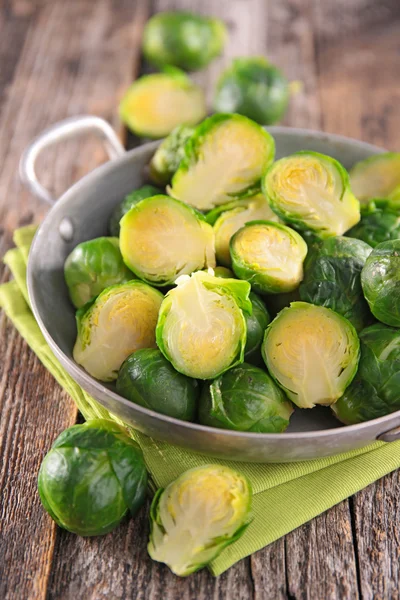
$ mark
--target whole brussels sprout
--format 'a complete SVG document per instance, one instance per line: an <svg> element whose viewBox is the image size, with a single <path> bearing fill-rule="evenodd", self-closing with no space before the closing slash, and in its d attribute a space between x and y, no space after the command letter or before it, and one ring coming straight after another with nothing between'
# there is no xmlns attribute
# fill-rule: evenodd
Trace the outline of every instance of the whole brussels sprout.
<svg viewBox="0 0 400 600"><path fill-rule="evenodd" d="M332 408L335 415L341 421L346 424L354 424L380 417L400 409L400 330L388 327L380 322L365 329L360 333L361 347L361 356L357 374L353 381L342 396Z"/></svg>
<svg viewBox="0 0 400 600"><path fill-rule="evenodd" d="M108 287L115 284L124 283L134 278L133 274L124 264L119 247L119 242L117 238L105 237L100 237L77 245L67 258L64 265L64 276L72 303L76 308L80 308Z"/></svg>
<svg viewBox="0 0 400 600"><path fill-rule="evenodd" d="M82 536L104 535L114 529L128 512L134 515L145 500L147 484L147 474L142 452L138 444L129 437L124 429L114 422L106 420L96 419L67 429L56 439L52 447L43 460L38 477L38 489L43 506L52 518L60 527Z"/></svg>
<svg viewBox="0 0 400 600"><path fill-rule="evenodd" d="M120 369L116 384L117 392L124 397L135 403L162 414L182 420L193 421L196 411L197 402L200 391L196 380L185 376L175 370L158 349L143 349L135 352L126 359Z"/></svg>
<svg viewBox="0 0 400 600"><path fill-rule="evenodd" d="M360 350L359 338L354 328L348 320L330 309L302 302L294 302L287 308L283 309L267 328L262 348L262 354L269 372L291 400L301 408L313 408L316 404L331 405L337 401L354 378L358 365Z"/></svg>
<svg viewBox="0 0 400 600"><path fill-rule="evenodd" d="M161 287L174 283L181 274L189 274L196 270L215 266L214 237L212 227L207 223L202 215L187 205L168 196L160 195L145 199L131 209L121 220L120 247L124 261L135 274L145 281L155 286Z"/></svg>
<svg viewBox="0 0 400 600"><path fill-rule="evenodd" d="M120 366L129 355L139 349L155 347L155 330L159 311L163 298L162 294L145 283L134 280L127 283L112 286L103 291L93 302L86 305L78 311L76 315L78 334L73 353L74 360L86 370L92 376L102 381L111 381L116 379Z"/></svg>
<svg viewBox="0 0 400 600"><path fill-rule="evenodd" d="M361 273L361 282L365 298L369 305L371 311L375 318L388 325L395 327L400 327L400 239L395 239L377 245L370 254Z"/></svg>
<svg viewBox="0 0 400 600"><path fill-rule="evenodd" d="M120 233L120 222L123 216L134 206L142 200L146 198L161 194L161 190L151 185L145 185L127 195L124 199L114 210L109 221L109 231L112 236L119 237Z"/></svg>
<svg viewBox="0 0 400 600"><path fill-rule="evenodd" d="M183 125L180 125L173 130L163 141L157 149L150 162L150 174L153 181L160 185L167 185L178 168L181 161L184 155L184 147L187 141L194 132L194 128Z"/></svg>
<svg viewBox="0 0 400 600"><path fill-rule="evenodd" d="M240 115L216 114L201 123L187 142L184 149L184 156L172 180L171 195L202 211L207 211L240 197L251 196L259 191L261 177L266 168L273 162L275 151L275 144L272 136L255 122Z"/></svg>
<svg viewBox="0 0 400 600"><path fill-rule="evenodd" d="M287 79L279 69L271 64L263 57L244 57L234 59L231 66L222 73L218 81L213 105L216 112L237 113L247 116L262 125L271 125L277 122L284 116L289 100L289 85Z"/></svg>
<svg viewBox="0 0 400 600"><path fill-rule="evenodd" d="M400 184L400 153L389 152L372 156L355 164L350 171L350 180L352 191L363 205L364 204L375 198L387 198Z"/></svg>
<svg viewBox="0 0 400 600"><path fill-rule="evenodd" d="M328 156L313 151L301 151L281 159L271 165L262 180L263 190L272 208L277 215L300 230L311 231L321 238L331 237L343 234L360 220L360 211L359 202L350 189L348 173L339 162Z"/></svg>
<svg viewBox="0 0 400 600"><path fill-rule="evenodd" d="M270 321L270 317L266 307L260 297L253 292L251 292L249 296L252 306L252 311L251 315L244 313L247 330L247 334L244 358L247 362L258 365L262 365L261 347L265 331Z"/></svg>
<svg viewBox="0 0 400 600"><path fill-rule="evenodd" d="M303 277L303 262L307 253L307 245L301 236L294 230L282 224L269 221L253 221L248 223L233 235L230 242L230 250L233 270L238 277L249 281L256 292L263 293L273 293L288 292L297 288Z"/></svg>
<svg viewBox="0 0 400 600"><path fill-rule="evenodd" d="M360 275L366 260L372 250L369 245L359 240L339 236L333 238L329 238L321 241L310 248L304 264L304 277L299 289L301 300L307 302L332 309L347 318L359 332L371 318L370 312L362 291Z"/></svg>
<svg viewBox="0 0 400 600"><path fill-rule="evenodd" d="M231 369L210 383L206 383L201 394L199 409L199 420L201 424L219 428L262 433L281 433L287 428L293 408L283 392L267 373L258 367L245 363Z"/></svg>
<svg viewBox="0 0 400 600"><path fill-rule="evenodd" d="M164 68L164 73L144 75L135 81L126 92L120 104L119 109L120 118L129 129L138 136L147 137L156 139L164 137L172 132L174 128L181 124L188 125L194 125L200 122L207 114L204 94L201 88L195 84L181 71L173 67Z"/></svg>
<svg viewBox="0 0 400 600"><path fill-rule="evenodd" d="M186 576L202 568L219 555L223 549L240 538L248 525L248 520L251 507L252 493L251 486L246 477L230 468L219 465L206 465L188 470L165 488L158 490L153 500L150 512L150 535L148 547L149 555L153 560L167 564L175 575Z"/></svg>
<svg viewBox="0 0 400 600"><path fill-rule="evenodd" d="M236 232L248 222L256 220L266 220L279 222L277 215L273 212L265 198L261 193L255 196L223 205L213 210L207 216L207 221L213 223L215 239L216 257L218 263L230 267L231 265L231 260L229 244L232 237ZM214 214L216 218L214 222Z"/></svg>
<svg viewBox="0 0 400 600"><path fill-rule="evenodd" d="M349 230L346 235L350 237L360 239L367 243L373 248L378 244L391 239L396 239L400 238L400 207L396 210L390 200L384 200L376 199L370 202L362 212L360 222Z"/></svg>
<svg viewBox="0 0 400 600"><path fill-rule="evenodd" d="M292 302L296 302L300 300L299 288L297 288L291 292L289 292L278 294L272 294L264 297L265 302L268 310L272 318L275 318L280 311L284 308L288 308Z"/></svg>
<svg viewBox="0 0 400 600"><path fill-rule="evenodd" d="M183 276L176 281L177 286L168 292L161 306L156 331L157 345L176 370L190 377L201 379L212 379L236 364L243 362L246 342L246 323L242 310L251 313L252 305L249 299L250 286L247 282L217 277L199 271L190 276Z"/></svg>
<svg viewBox="0 0 400 600"><path fill-rule="evenodd" d="M207 17L186 11L175 11L159 13L152 17L147 23L144 31L143 52L147 60L159 68L168 65L173 65L189 71L203 68L222 52L227 36L226 26L219 19Z"/></svg>

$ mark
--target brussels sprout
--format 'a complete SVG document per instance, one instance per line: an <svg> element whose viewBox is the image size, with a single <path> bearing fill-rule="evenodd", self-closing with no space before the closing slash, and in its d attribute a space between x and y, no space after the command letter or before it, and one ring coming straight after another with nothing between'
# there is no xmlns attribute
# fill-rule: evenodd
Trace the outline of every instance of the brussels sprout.
<svg viewBox="0 0 400 600"><path fill-rule="evenodd" d="M253 365L244 363L231 369L210 383L206 383L201 394L199 409L199 420L201 424L219 428L262 433L279 433L284 431L289 424L289 418L293 411L293 407L279 387L265 371Z"/></svg>
<svg viewBox="0 0 400 600"><path fill-rule="evenodd" d="M358 372L355 378L344 394L332 408L338 419L346 424L353 424L380 417L400 409L400 330L388 327L380 322L363 330L360 335L361 345L361 354Z"/></svg>
<svg viewBox="0 0 400 600"><path fill-rule="evenodd" d="M121 220L120 247L124 261L137 276L151 284L160 287L173 283L181 274L189 274L196 270L215 266L214 240L212 227L207 223L202 215L185 204L168 196L160 195L145 199L131 209Z"/></svg>
<svg viewBox="0 0 400 600"><path fill-rule="evenodd" d="M299 288L297 288L291 292L270 295L263 297L270 315L273 319L283 308L288 308L292 302L296 302L300 300Z"/></svg>
<svg viewBox="0 0 400 600"><path fill-rule="evenodd" d="M222 550L240 538L247 526L251 507L252 493L250 484L245 476L227 467L219 465L206 465L188 470L164 489L159 489L153 500L150 512L150 535L148 547L149 555L153 560L167 564L175 575L186 576L200 569L219 555Z"/></svg>
<svg viewBox="0 0 400 600"><path fill-rule="evenodd" d="M351 382L356 373L359 359L360 347L358 336L354 328L348 320L332 310L303 302L294 302L287 308L283 309L267 328L262 348L262 354L266 365L270 373L294 403L301 408L313 408L316 404L330 405L336 402Z"/></svg>
<svg viewBox="0 0 400 600"><path fill-rule="evenodd" d="M146 198L161 194L161 190L151 185L145 185L140 188L128 194L120 204L115 208L109 221L109 231L112 236L119 237L120 231L120 222L123 216L134 206L142 200Z"/></svg>
<svg viewBox="0 0 400 600"><path fill-rule="evenodd" d="M76 308L80 308L108 287L118 283L124 283L134 278L133 274L124 264L119 247L118 238L100 237L77 245L67 258L64 265L64 275L71 301Z"/></svg>
<svg viewBox="0 0 400 600"><path fill-rule="evenodd" d="M268 311L260 297L253 292L251 292L249 296L252 306L252 311L251 315L245 314L246 325L247 329L247 335L244 358L248 362L258 365L262 365L261 347L265 331L271 320Z"/></svg>
<svg viewBox="0 0 400 600"><path fill-rule="evenodd" d="M271 135L254 122L240 115L217 114L207 119L197 127L194 133L185 145L184 156L172 180L171 195L202 211L206 211L240 197L253 195L259 191L261 174L273 162L275 151L275 144Z"/></svg>
<svg viewBox="0 0 400 600"><path fill-rule="evenodd" d="M361 282L365 298L369 305L371 311L375 318L388 325L395 327L400 327L400 239L396 239L381 243L376 246L367 259L364 267L361 273Z"/></svg>
<svg viewBox="0 0 400 600"><path fill-rule="evenodd" d="M300 230L309 230L322 238L341 235L357 223L360 219L360 213L359 202L350 189L348 174L339 162L332 158L316 152L306 151L301 151L281 159L274 163L267 171L262 181L263 189L272 208L282 219L292 224Z"/></svg>
<svg viewBox="0 0 400 600"><path fill-rule="evenodd" d="M250 286L247 282L216 277L200 271L190 276L183 276L176 281L177 286L169 291L161 306L156 331L157 344L164 355L173 365L176 370L188 376L199 379L210 379L216 377L231 367L243 361L246 342L246 324L242 309L250 314L252 307L249 297Z"/></svg>
<svg viewBox="0 0 400 600"><path fill-rule="evenodd" d="M388 206L389 205L391 209L400 210L400 185L399 185L388 195L387 199L389 200Z"/></svg>
<svg viewBox="0 0 400 600"><path fill-rule="evenodd" d="M233 270L237 276L250 282L254 290L261 293L276 293L292 291L298 286L303 276L303 262L307 253L307 245L301 236L292 229L282 224L268 221L251 221L235 233L230 242L230 248Z"/></svg>
<svg viewBox="0 0 400 600"><path fill-rule="evenodd" d="M321 241L310 248L304 264L304 277L299 289L301 300L307 302L332 309L347 318L359 332L365 326L370 318L370 312L362 292L360 276L364 264L372 249L369 245L359 240L339 236Z"/></svg>
<svg viewBox="0 0 400 600"><path fill-rule="evenodd" d="M179 125L165 139L157 149L150 163L150 174L152 179L158 184L164 186L169 183L173 175L177 170L184 155L184 147L187 141L194 132L194 128L183 125Z"/></svg>
<svg viewBox="0 0 400 600"><path fill-rule="evenodd" d="M133 402L164 415L188 421L194 420L199 392L199 387L196 380L185 376L177 372L158 349L143 349L135 352L125 360L120 369L116 384L118 393Z"/></svg>
<svg viewBox="0 0 400 600"><path fill-rule="evenodd" d="M151 138L161 138L171 133L174 128L181 124L194 125L201 121L206 115L206 107L204 94L200 87L193 83L183 72L173 67L165 68L163 73L158 73L142 76L132 84L121 101L119 108L119 113L122 120L132 132L139 136L143 136Z"/></svg>
<svg viewBox="0 0 400 600"><path fill-rule="evenodd" d="M158 67L173 65L189 71L203 68L222 52L227 36L226 28L223 22L215 18L211 18L184 11L156 13L147 23L144 31L143 52L147 60Z"/></svg>
<svg viewBox="0 0 400 600"><path fill-rule="evenodd" d="M217 262L223 265L231 266L231 261L229 245L231 237L244 225L250 221L258 220L279 221L279 219L271 209L263 194L258 194L255 196L224 205L216 209L207 215L207 221L210 222L214 219L212 213L217 214L217 210L220 214L216 219L214 225L215 245Z"/></svg>
<svg viewBox="0 0 400 600"><path fill-rule="evenodd" d="M366 203L375 198L387 198L390 194L394 192L395 188L400 185L400 153L389 152L372 156L355 164L350 171L350 181L352 190L361 203Z"/></svg>
<svg viewBox="0 0 400 600"><path fill-rule="evenodd" d="M218 266L214 268L214 275L215 277L228 278L233 278L235 277L233 272L228 268L222 266Z"/></svg>
<svg viewBox="0 0 400 600"><path fill-rule="evenodd" d="M38 489L43 506L60 527L82 536L103 535L114 529L128 512L134 515L145 500L147 484L147 474L142 452L138 444L131 439L123 428L111 421L96 419L67 429L56 439L52 447L43 460L38 477Z"/></svg>
<svg viewBox="0 0 400 600"><path fill-rule="evenodd" d="M262 125L270 125L280 120L286 111L289 99L289 84L282 72L276 67L272 65L263 57L244 57L234 59L231 66L223 72L218 81L214 102L214 108L215 112L237 113L247 116Z"/></svg>
<svg viewBox="0 0 400 600"><path fill-rule="evenodd" d="M350 237L360 239L367 243L373 248L378 244L388 240L400 238L400 209L396 210L390 200L378 200L376 199L368 204L362 212L360 222L345 234Z"/></svg>
<svg viewBox="0 0 400 600"><path fill-rule="evenodd" d="M125 359L138 349L155 347L155 330L158 314L163 298L163 294L137 279L126 283L109 287L100 294L97 299L78 310L76 316L78 332L77 338L73 351L74 360L86 370L92 376L103 381L111 381L117 378L118 370Z"/></svg>

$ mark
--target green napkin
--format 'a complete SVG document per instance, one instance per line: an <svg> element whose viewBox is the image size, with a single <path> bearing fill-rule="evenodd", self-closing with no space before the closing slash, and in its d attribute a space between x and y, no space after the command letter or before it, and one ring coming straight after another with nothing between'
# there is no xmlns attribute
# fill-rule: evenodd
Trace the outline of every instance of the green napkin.
<svg viewBox="0 0 400 600"><path fill-rule="evenodd" d="M377 442L368 447L332 457L298 463L269 465L236 463L225 461L218 461L238 469L249 477L254 490L253 511L253 522L240 540L223 551L221 555L211 563L210 568L213 575L219 575L240 559L260 549L400 466L400 442L387 443ZM14 241L18 247L5 254L4 260L14 274L14 281L0 285L0 304L23 337L45 366L74 399L80 411L86 419L98 417L120 420L109 413L77 385L61 366L46 343L30 310L26 286L26 262L35 227L29 226L15 232ZM184 471L198 465L215 462L212 458L193 453L147 437L139 432L130 429L131 434L141 446L154 487L163 487Z"/></svg>

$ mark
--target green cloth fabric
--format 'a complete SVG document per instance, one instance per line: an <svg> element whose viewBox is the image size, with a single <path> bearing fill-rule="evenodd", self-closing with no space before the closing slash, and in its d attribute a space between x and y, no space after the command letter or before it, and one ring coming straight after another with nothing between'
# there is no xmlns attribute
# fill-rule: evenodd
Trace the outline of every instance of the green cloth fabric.
<svg viewBox="0 0 400 600"><path fill-rule="evenodd" d="M226 549L209 565L213 575L219 575L237 561L265 546L400 466L400 442L389 443L377 442L369 447L328 458L291 464L247 464L222 461L218 462L232 466L247 475L252 484L254 493L253 506L253 521L240 540ZM110 418L121 421L110 414L76 384L61 366L46 343L30 310L26 286L26 262L35 227L31 226L18 230L13 238L18 248L9 251L3 259L14 274L14 280L0 286L0 304L28 344L64 389L72 396L85 419L98 418ZM163 487L187 469L216 461L208 457L196 454L147 437L139 432L130 429L131 434L141 446L154 487Z"/></svg>

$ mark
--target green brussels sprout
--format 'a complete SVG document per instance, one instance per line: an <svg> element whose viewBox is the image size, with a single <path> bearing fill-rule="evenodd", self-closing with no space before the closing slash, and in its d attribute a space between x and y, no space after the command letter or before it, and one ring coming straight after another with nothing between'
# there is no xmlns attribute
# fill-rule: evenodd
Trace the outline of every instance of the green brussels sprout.
<svg viewBox="0 0 400 600"><path fill-rule="evenodd" d="M348 319L359 332L370 319L370 312L362 292L360 275L366 260L372 250L369 245L359 240L339 236L323 240L310 248L304 264L304 277L299 289L301 300L307 302L332 309Z"/></svg>
<svg viewBox="0 0 400 600"><path fill-rule="evenodd" d="M214 275L215 277L228 278L233 278L235 277L233 272L228 268L222 266L218 266L214 268Z"/></svg>
<svg viewBox="0 0 400 600"><path fill-rule="evenodd" d="M400 206L397 210L390 200L375 199L365 206L365 209L361 211L361 221L345 234L350 237L360 239L367 243L373 248L378 244L388 240L400 238Z"/></svg>
<svg viewBox="0 0 400 600"><path fill-rule="evenodd" d="M219 428L262 433L279 433L284 431L289 424L289 419L294 409L283 392L268 374L260 368L244 363L231 369L213 381L205 384L200 398L199 411L199 420L201 424Z"/></svg>
<svg viewBox="0 0 400 600"><path fill-rule="evenodd" d="M155 330L159 311L163 298L162 294L145 283L134 280L127 283L112 286L103 291L95 300L78 310L76 316L78 333L73 352L74 360L80 365L92 376L102 381L111 381L117 378L118 370L125 359L136 350L155 347Z"/></svg>
<svg viewBox="0 0 400 600"><path fill-rule="evenodd" d="M138 350L128 357L121 366L116 383L117 392L124 397L135 403L162 414L182 420L193 421L195 414L200 389L196 380L185 376L175 370L157 348Z"/></svg>
<svg viewBox="0 0 400 600"><path fill-rule="evenodd" d="M280 221L276 214L272 211L268 203L262 194L258 194L252 197L230 203L217 208L207 215L207 221L210 222L214 218L211 213L215 214L219 213L213 225L215 238L216 258L218 263L230 267L231 265L231 260L229 244L234 233L244 226L247 222L257 220Z"/></svg>
<svg viewBox="0 0 400 600"><path fill-rule="evenodd" d="M153 500L150 511L150 534L148 548L149 555L153 560L167 564L175 575L186 576L202 568L219 555L223 549L240 538L247 527L252 497L251 485L245 476L227 467L219 465L206 465L188 470L165 488L158 490Z"/></svg>
<svg viewBox="0 0 400 600"><path fill-rule="evenodd" d="M280 159L270 166L262 181L263 189L272 208L283 220L293 224L299 230L309 230L321 238L330 237L343 234L360 220L360 211L359 202L350 189L348 173L339 162L332 158L316 152L306 151L300 151L290 156Z"/></svg>
<svg viewBox="0 0 400 600"><path fill-rule="evenodd" d="M152 196L162 194L161 190L151 185L145 185L140 188L130 193L124 199L114 210L109 221L109 231L112 236L119 237L120 233L120 222L123 216L134 206L142 200Z"/></svg>
<svg viewBox="0 0 400 600"><path fill-rule="evenodd" d="M216 277L199 270L191 276L183 276L176 281L177 286L169 291L165 297L160 309L156 332L157 345L176 370L190 377L201 379L212 379L236 364L243 362L246 342L246 323L242 310L251 313L252 305L249 299L250 285L246 282Z"/></svg>
<svg viewBox="0 0 400 600"><path fill-rule="evenodd" d="M134 278L133 274L124 264L119 247L119 242L117 238L107 237L100 237L77 245L67 258L64 265L64 276L72 303L76 308L80 308L108 287L115 284L124 283Z"/></svg>
<svg viewBox="0 0 400 600"><path fill-rule="evenodd" d="M169 65L174 65L188 71L202 69L222 52L227 36L227 29L221 20L183 11L157 13L147 23L144 30L143 51L144 55L149 62L160 68Z"/></svg>
<svg viewBox="0 0 400 600"><path fill-rule="evenodd" d="M288 105L289 97L289 85L287 79L279 69L271 64L263 57L244 57L234 59L231 66L222 73L218 81L213 105L216 112L229 113L237 113L247 116L262 125L270 125L280 120L284 115Z"/></svg>
<svg viewBox="0 0 400 600"><path fill-rule="evenodd" d="M180 125L173 130L164 140L157 149L150 162L150 174L153 181L160 185L167 185L178 168L181 161L184 155L184 147L187 141L194 132L194 128L183 125Z"/></svg>
<svg viewBox="0 0 400 600"><path fill-rule="evenodd" d="M156 139L164 137L172 132L174 128L181 124L188 125L194 125L200 122L207 114L204 94L201 88L195 84L181 71L173 67L164 68L164 73L158 73L142 76L133 83L124 95L119 107L120 118L131 131L137 135Z"/></svg>
<svg viewBox="0 0 400 600"><path fill-rule="evenodd" d="M276 293L293 291L298 286L303 276L303 262L307 253L307 244L297 232L282 224L269 221L253 221L248 223L233 235L230 242L230 249L233 270L237 276L250 282L254 290L261 293Z"/></svg>
<svg viewBox="0 0 400 600"><path fill-rule="evenodd" d="M389 207L396 210L400 210L400 185L398 185L388 196L387 198Z"/></svg>
<svg viewBox="0 0 400 600"><path fill-rule="evenodd" d="M202 215L187 205L168 196L158 195L142 201L131 209L121 220L120 247L123 258L126 264L138 277L155 286L161 287L173 283L181 274L189 274L196 270L215 266L215 255L213 230Z"/></svg>
<svg viewBox="0 0 400 600"><path fill-rule="evenodd" d="M114 529L128 512L134 515L144 502L147 488L147 473L141 449L127 434L126 430L114 422L97 418L88 422L70 427L60 434L42 462L38 477L38 489L43 506L55 522L61 527L69 531L82 536L104 535Z"/></svg>
<svg viewBox="0 0 400 600"><path fill-rule="evenodd" d="M365 298L369 305L371 311L375 318L387 325L395 327L400 327L400 239L395 239L377 245L370 254L361 273L361 282Z"/></svg>
<svg viewBox="0 0 400 600"><path fill-rule="evenodd" d="M341 421L346 424L354 424L380 417L400 409L400 331L380 323L377 323L365 329L360 333L361 349L359 368L356 376L343 395L332 408L335 415Z"/></svg>
<svg viewBox="0 0 400 600"><path fill-rule="evenodd" d="M400 153L389 152L372 156L355 164L350 171L350 180L352 191L359 200L362 205L375 198L387 198L400 184Z"/></svg>
<svg viewBox="0 0 400 600"><path fill-rule="evenodd" d="M299 288L297 288L291 292L270 295L263 297L266 304L268 311L272 318L275 318L280 311L284 308L288 308L292 302L300 301L300 297Z"/></svg>
<svg viewBox="0 0 400 600"><path fill-rule="evenodd" d="M262 365L263 363L261 355L261 347L265 331L271 320L267 309L260 297L253 292L251 292L249 296L252 306L252 311L251 315L244 313L247 331L247 335L244 358L246 361L256 365Z"/></svg>
<svg viewBox="0 0 400 600"><path fill-rule="evenodd" d="M259 191L261 177L264 171L273 161L275 152L275 144L271 135L256 123L240 115L218 114L207 119L196 128L194 133L185 145L183 158L172 180L171 195L202 211L208 211L215 207L229 202L236 198L253 195Z"/></svg>
<svg viewBox="0 0 400 600"><path fill-rule="evenodd" d="M302 302L294 302L287 308L283 309L267 328L262 348L262 354L266 365L271 375L296 405L301 408L313 408L316 404L331 405L337 401L354 378L358 365L360 350L359 338L353 326L347 319L330 309Z"/></svg>

